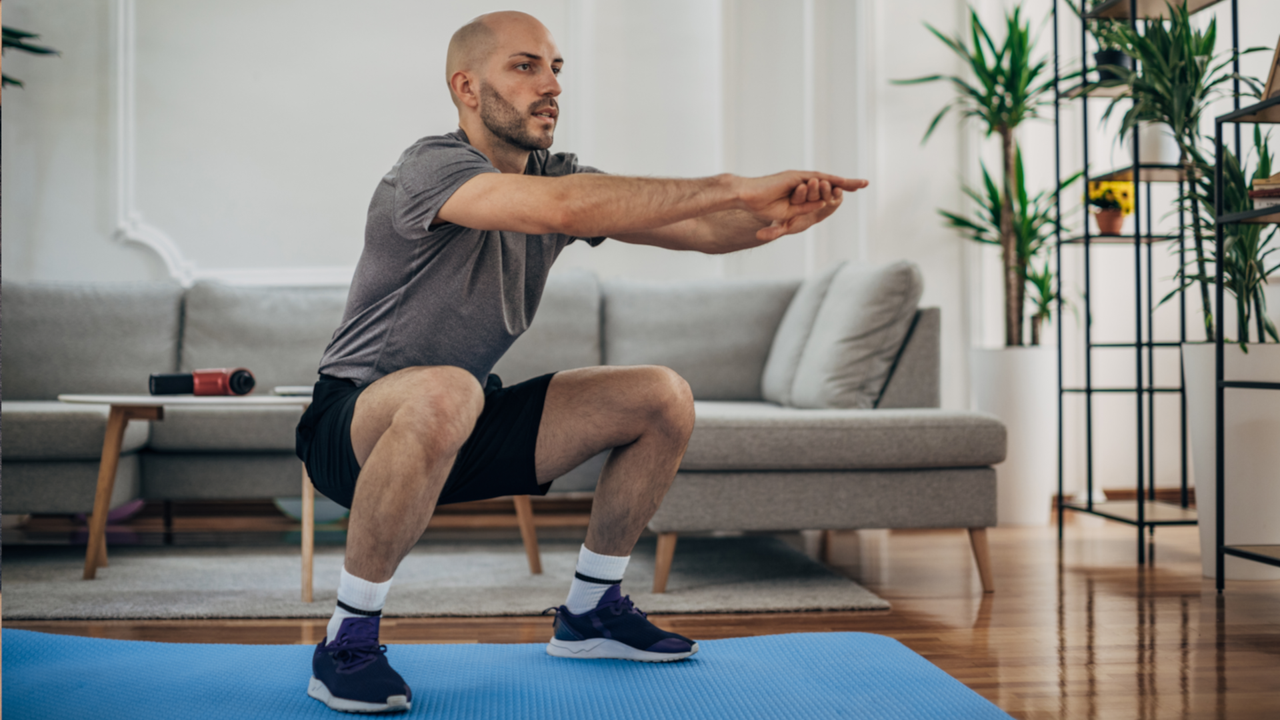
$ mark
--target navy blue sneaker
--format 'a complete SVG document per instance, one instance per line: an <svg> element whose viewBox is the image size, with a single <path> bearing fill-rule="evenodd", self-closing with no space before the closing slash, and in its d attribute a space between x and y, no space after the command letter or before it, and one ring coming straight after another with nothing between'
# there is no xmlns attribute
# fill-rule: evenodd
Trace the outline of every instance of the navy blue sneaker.
<svg viewBox="0 0 1280 720"><path fill-rule="evenodd" d="M649 662L670 662L688 658L698 651L697 643L681 635L661 630L648 621L645 613L636 608L627 595L622 597L619 585L611 585L595 609L579 615L572 614L564 605L546 610L555 613L554 635L547 647L547 653L553 656L586 659L618 659Z"/></svg>
<svg viewBox="0 0 1280 720"><path fill-rule="evenodd" d="M309 684L308 695L324 703L332 709L347 712L374 713L408 711L411 706L412 691L401 676L391 668L386 658L387 647L378 643L379 617L343 618L335 640L327 644L324 639L317 645L313 658L313 675Z"/></svg>

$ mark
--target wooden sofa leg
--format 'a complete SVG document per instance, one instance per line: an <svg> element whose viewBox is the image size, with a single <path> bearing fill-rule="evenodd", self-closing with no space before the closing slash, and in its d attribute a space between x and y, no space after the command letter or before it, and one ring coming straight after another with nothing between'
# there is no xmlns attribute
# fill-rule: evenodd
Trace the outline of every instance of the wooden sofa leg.
<svg viewBox="0 0 1280 720"><path fill-rule="evenodd" d="M518 495L513 497L518 523L526 553L531 574L542 574L542 569L531 500L528 495Z"/></svg>
<svg viewBox="0 0 1280 720"><path fill-rule="evenodd" d="M653 593L657 594L664 593L668 581L677 539L677 533L660 533L658 537L655 561L655 571Z"/></svg>
<svg viewBox="0 0 1280 720"><path fill-rule="evenodd" d="M986 528L968 528L971 544L984 592L991 593L995 591L986 532Z"/></svg>

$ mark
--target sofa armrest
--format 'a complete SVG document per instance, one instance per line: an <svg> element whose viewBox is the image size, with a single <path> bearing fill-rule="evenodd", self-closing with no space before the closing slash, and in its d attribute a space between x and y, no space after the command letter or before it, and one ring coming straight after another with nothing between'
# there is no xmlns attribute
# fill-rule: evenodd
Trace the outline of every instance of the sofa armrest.
<svg viewBox="0 0 1280 720"><path fill-rule="evenodd" d="M877 403L876 408L940 408L940 309L935 306L920 309Z"/></svg>

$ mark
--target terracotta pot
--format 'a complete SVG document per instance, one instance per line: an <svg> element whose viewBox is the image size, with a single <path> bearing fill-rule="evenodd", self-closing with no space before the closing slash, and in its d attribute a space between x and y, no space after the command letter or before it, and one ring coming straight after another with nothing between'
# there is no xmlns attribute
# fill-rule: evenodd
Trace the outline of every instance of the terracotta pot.
<svg viewBox="0 0 1280 720"><path fill-rule="evenodd" d="M1124 221L1124 215L1120 209L1106 209L1104 210L1098 210L1095 214L1096 223L1101 235L1120 235Z"/></svg>

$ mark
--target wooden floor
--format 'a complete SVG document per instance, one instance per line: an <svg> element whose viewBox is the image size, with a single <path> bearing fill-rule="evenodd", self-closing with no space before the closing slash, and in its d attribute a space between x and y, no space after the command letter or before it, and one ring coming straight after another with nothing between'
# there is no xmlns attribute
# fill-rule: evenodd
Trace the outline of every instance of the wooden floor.
<svg viewBox="0 0 1280 720"><path fill-rule="evenodd" d="M1138 568L1134 529L1093 517L1071 516L1060 553L1053 528L997 528L989 531L997 593L983 595L964 531L864 531L839 534L832 549L831 563L892 603L892 611L742 615L655 615L661 626L702 640L793 632L858 631L893 636L1017 718L1280 718L1280 582L1230 582L1220 598L1199 572L1197 531L1193 526L1158 530L1155 567ZM259 621L9 622L6 627L101 637L175 642L316 643L323 632L323 620L263 620ZM551 636L548 617L512 618L384 619L382 640L391 643L541 643ZM814 538L788 537L795 543L813 545Z"/></svg>

